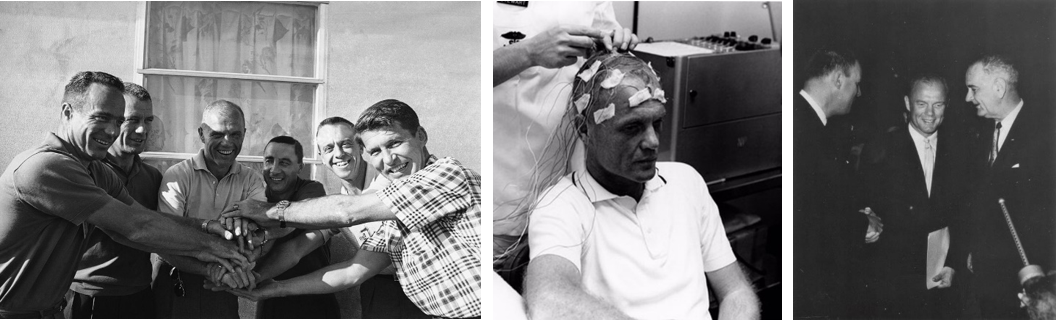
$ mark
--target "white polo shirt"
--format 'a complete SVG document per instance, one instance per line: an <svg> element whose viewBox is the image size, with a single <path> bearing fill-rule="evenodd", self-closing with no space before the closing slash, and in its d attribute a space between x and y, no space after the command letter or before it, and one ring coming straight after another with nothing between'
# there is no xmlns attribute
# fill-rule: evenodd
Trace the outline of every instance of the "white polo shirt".
<svg viewBox="0 0 1060 324"><path fill-rule="evenodd" d="M727 239L717 206L712 199L700 174L691 167L683 163L663 162L657 164L657 175L645 185L645 191L639 203L629 196L616 196L605 189L586 172L580 171L564 177L544 195L537 209L531 213L529 239L531 261L538 256L551 254L567 259L580 270L583 284L590 293L609 302L630 316L641 319L710 319L708 293L705 274L731 264L736 260Z"/></svg>
<svg viewBox="0 0 1060 324"><path fill-rule="evenodd" d="M568 104L572 83L579 68L586 61L580 57L576 63L562 68L552 69L537 66L529 68L501 84L493 87L493 140L494 194L493 205L495 218L493 223L494 235L521 236L526 226L525 216L510 218L504 216L512 215L534 185L531 175L538 163L558 163L543 156L550 137L560 124ZM497 49L519 41L524 41L558 25L582 25L604 30L620 29L611 2L566 1L560 2L532 2L526 7L497 3L493 4L493 48ZM573 158L569 161L583 161L583 158ZM508 246L496 247L495 253ZM550 168L555 166L548 165L541 168Z"/></svg>

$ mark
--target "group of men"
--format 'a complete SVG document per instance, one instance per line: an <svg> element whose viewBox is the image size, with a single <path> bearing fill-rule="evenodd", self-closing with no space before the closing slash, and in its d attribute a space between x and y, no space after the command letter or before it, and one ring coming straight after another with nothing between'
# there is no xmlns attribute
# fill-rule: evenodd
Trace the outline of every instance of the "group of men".
<svg viewBox="0 0 1060 324"><path fill-rule="evenodd" d="M847 114L861 91L862 65L849 51L819 50L804 64L805 79L794 108L794 216L795 318L953 319L958 318L1010 319L1025 318L1053 318L1055 273L1021 270L1032 264L1046 270L1055 270L1055 127L1047 103L1024 102L1019 91L1019 71L1010 59L996 55L985 56L968 65L964 79L967 89L965 101L973 105L978 116L991 120L989 127L966 129L942 124L949 105L949 82L938 75L924 74L909 78L908 94L904 97L906 122L868 141L859 153L841 142L842 130L834 129L832 118ZM1048 293L1025 299L1029 282L1049 282Z"/></svg>
<svg viewBox="0 0 1060 324"><path fill-rule="evenodd" d="M259 301L258 318L340 318L335 292L361 285L363 318L475 318L480 316L479 275L480 176L454 159L434 157L426 149L427 135L413 109L399 100L384 100L366 109L355 124L339 116L323 120L316 130L317 153L342 184L341 194L327 196L322 183L298 177L304 167L302 143L288 136L277 136L266 143L261 174L237 162L246 132L244 111L235 103L220 99L204 107L198 134L204 146L196 155L169 168L164 175L141 159L154 120L151 97L144 88L102 72L80 72L65 87L59 131L48 135L42 144L15 157L0 179L0 257L0 318L239 318L237 296ZM327 240L341 232L359 248L352 259L332 264ZM365 160L381 174L363 192L359 183L362 152Z"/></svg>
<svg viewBox="0 0 1060 324"><path fill-rule="evenodd" d="M712 290L720 319L758 319L759 301L729 246L717 207L699 173L686 164L657 161L660 122L666 117L665 97L653 68L627 52L637 46L638 37L617 24L610 2L501 2L494 4L494 212L495 300L497 319L711 319Z"/></svg>

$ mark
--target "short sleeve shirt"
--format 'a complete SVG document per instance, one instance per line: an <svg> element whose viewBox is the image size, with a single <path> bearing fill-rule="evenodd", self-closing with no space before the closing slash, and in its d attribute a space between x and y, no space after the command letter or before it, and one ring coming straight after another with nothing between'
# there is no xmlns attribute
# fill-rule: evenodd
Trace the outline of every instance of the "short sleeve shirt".
<svg viewBox="0 0 1060 324"><path fill-rule="evenodd" d="M541 202L530 216L529 246L531 260L544 255L556 255L569 261L580 270L583 285L590 293L607 301L630 316L642 319L710 319L708 291L704 272L715 271L736 261L725 234L718 210L698 172L685 164L664 162L658 163L656 176L645 184L645 190L639 202L628 196L618 196L606 190L587 172L579 171L564 177L542 196Z"/></svg>
<svg viewBox="0 0 1060 324"><path fill-rule="evenodd" d="M397 217L397 221L385 221L382 228L362 244L362 249L374 252L388 253L397 269L397 276L406 295L426 314L450 318L480 317L480 289L481 283L480 264L481 180L478 174L450 157L440 159L430 156L426 167L406 178L394 182L375 194Z"/></svg>
<svg viewBox="0 0 1060 324"><path fill-rule="evenodd" d="M204 151L200 150L196 155L169 168L163 177L162 185L158 192L159 211L173 215L201 219L218 219L225 208L234 203L247 199L265 201L265 183L261 174L243 166L239 163L234 163L228 172L219 180L208 170L205 159Z"/></svg>
<svg viewBox="0 0 1060 324"><path fill-rule="evenodd" d="M91 227L85 222L89 216L116 199L126 204L132 204L133 200L125 191L122 181L102 163L83 156L79 150L53 133L48 135L40 146L23 152L14 158L0 178L0 310L16 312L40 311L53 307L60 302L70 286L85 246L85 238Z"/></svg>
<svg viewBox="0 0 1060 324"><path fill-rule="evenodd" d="M315 249L300 259L298 263L283 273L274 278L278 280L282 280L296 277L313 272L319 269L330 265L331 255L330 249L326 241L333 232L328 230L320 230L319 232L324 235L325 239L325 244ZM293 185L294 191L291 196L290 201L298 201L325 196L326 193L322 184L316 181L296 178ZM278 244L299 236L309 230L295 230L290 234L277 240ZM269 203L275 203L283 200L273 195L273 192L267 190L266 195Z"/></svg>
<svg viewBox="0 0 1060 324"><path fill-rule="evenodd" d="M99 230L90 232L86 243L88 247L82 257L70 289L79 293L90 296L120 296L129 295L150 288L152 269L149 253L116 242L105 233ZM113 156L109 155L101 162L121 180L130 196L138 203L148 209L157 210L157 192L163 175L155 168L144 163L138 156L134 156L131 169L127 172L120 167Z"/></svg>

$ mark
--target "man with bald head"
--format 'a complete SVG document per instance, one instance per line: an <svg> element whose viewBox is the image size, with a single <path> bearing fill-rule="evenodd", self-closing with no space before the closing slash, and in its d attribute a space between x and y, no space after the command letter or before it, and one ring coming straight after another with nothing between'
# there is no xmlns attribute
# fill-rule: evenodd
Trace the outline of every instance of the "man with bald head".
<svg viewBox="0 0 1060 324"><path fill-rule="evenodd" d="M1002 56L990 55L981 58L970 65L965 79L968 90L965 99L975 107L978 116L986 118L989 126L980 131L980 149L976 150L977 155L969 162L981 167L983 173L978 178L977 192L970 196L966 213L967 224L953 234L955 243L961 245L969 253L950 254L947 266L960 271L953 280L960 282L964 278L970 279L976 291L982 317L988 319L1012 319L1025 317L1015 296L1021 291L1019 273L1025 262L1038 265L1047 271L1055 268L1055 121L1050 102L1025 102L1019 89L1020 73L1011 60ZM1012 229L1018 234L1022 247L1017 246L1011 234ZM1000 203L1001 198L1011 220L1011 229ZM1026 262L1021 257L1021 252L1026 255Z"/></svg>
<svg viewBox="0 0 1060 324"><path fill-rule="evenodd" d="M246 131L243 111L237 104L224 100L218 100L209 104L203 112L201 125L198 129L198 135L204 146L196 155L169 168L163 177L161 187L158 192L159 210L165 213L207 221L218 219L225 206L246 199L266 200L265 185L261 174L236 162L236 158L240 153ZM216 265L174 255L160 254L164 261L156 281L155 295L159 306L158 310L160 318L238 318L238 303L236 297L228 293L211 291L203 288L204 278L214 279L229 275L246 279L250 269L237 268L235 273L224 274Z"/></svg>
<svg viewBox="0 0 1060 324"><path fill-rule="evenodd" d="M0 178L0 261L0 318L62 318L63 297L69 289L88 237L100 229L116 241L142 250L194 257L197 262L219 262L231 268L231 261L247 262L233 244L215 236L198 231L200 225L192 220L158 214L143 207L130 196L122 180L100 162L117 139L126 104L123 94L125 87L118 78L104 72L79 72L67 83L60 111L60 126L58 131L47 135L42 144L15 157ZM218 226L205 228L220 230Z"/></svg>
<svg viewBox="0 0 1060 324"><path fill-rule="evenodd" d="M955 213L955 200L961 196L961 178L967 175L965 166L970 159L965 148L961 147L961 140L952 130L940 131L947 105L948 86L946 80L936 75L924 74L911 79L909 93L904 97L907 123L902 127L896 127L866 145L861 163L857 188L863 193L862 206L870 208L887 226L874 243L866 247L868 295L875 299L865 317L881 319L926 319L945 316L941 312L953 307L939 307L935 291L930 291L926 285L927 271L925 260L928 248L927 234L947 226L949 217ZM952 283L934 272L930 275L939 288L948 288Z"/></svg>

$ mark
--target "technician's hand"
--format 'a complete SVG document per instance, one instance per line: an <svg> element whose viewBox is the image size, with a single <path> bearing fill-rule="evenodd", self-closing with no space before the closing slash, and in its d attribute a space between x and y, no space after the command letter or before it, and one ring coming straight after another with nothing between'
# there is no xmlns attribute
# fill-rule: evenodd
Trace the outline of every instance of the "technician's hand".
<svg viewBox="0 0 1060 324"><path fill-rule="evenodd" d="M859 211L867 216L869 223L866 234L865 239L865 243L873 243L877 241L882 233L883 229L883 224L882 219L875 214L870 208L866 207L866 208Z"/></svg>
<svg viewBox="0 0 1060 324"><path fill-rule="evenodd" d="M578 57L590 55L595 42L599 41L607 46L607 42L611 42L610 33L589 27L574 25L561 25L554 27L517 44L527 50L528 57L533 66L541 66L547 68L559 68L577 63Z"/></svg>
<svg viewBox="0 0 1060 324"><path fill-rule="evenodd" d="M639 38L627 28L622 29L616 29L610 32L609 33L608 37L603 37L602 41L605 48L610 51L621 51L625 52L633 50L639 42Z"/></svg>
<svg viewBox="0 0 1060 324"><path fill-rule="evenodd" d="M233 204L225 209L222 213L221 217L226 218L241 217L246 218L263 227L273 227L277 225L278 221L270 220L265 213L276 204L251 199L247 199Z"/></svg>
<svg viewBox="0 0 1060 324"><path fill-rule="evenodd" d="M948 288L952 286L952 282L955 270L949 267L945 267L937 274L932 279L933 282L938 282L939 284L938 288Z"/></svg>

